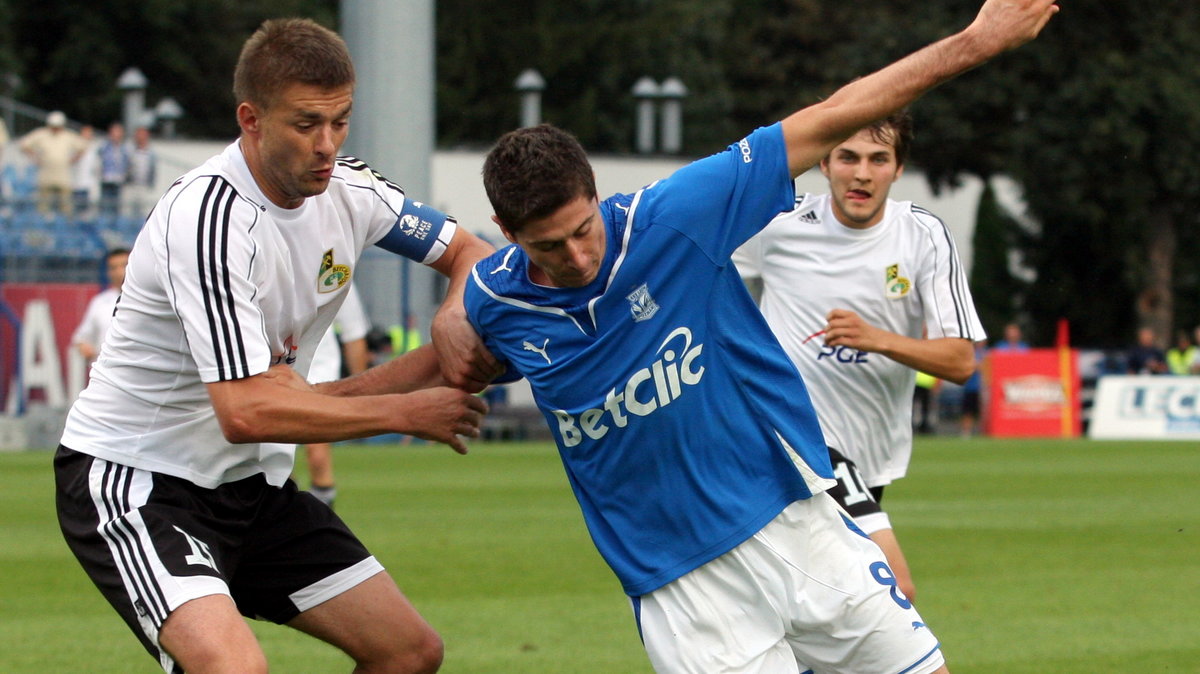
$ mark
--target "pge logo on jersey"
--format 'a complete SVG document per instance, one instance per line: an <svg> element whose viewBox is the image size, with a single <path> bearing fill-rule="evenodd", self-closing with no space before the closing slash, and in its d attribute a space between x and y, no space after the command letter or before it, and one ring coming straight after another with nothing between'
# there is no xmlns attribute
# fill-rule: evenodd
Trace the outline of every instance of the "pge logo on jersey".
<svg viewBox="0 0 1200 674"><path fill-rule="evenodd" d="M703 344L692 345L693 337L689 328L679 327L672 331L663 341L657 351L662 356L649 366L635 371L622 386L609 389L602 408L585 409L577 417L561 409L552 411L558 422L558 432L564 447L578 446L585 436L593 440L599 440L607 434L612 426L623 428L629 424L628 414L645 417L665 407L685 393L685 388L699 384L706 369L697 362L704 348Z"/></svg>

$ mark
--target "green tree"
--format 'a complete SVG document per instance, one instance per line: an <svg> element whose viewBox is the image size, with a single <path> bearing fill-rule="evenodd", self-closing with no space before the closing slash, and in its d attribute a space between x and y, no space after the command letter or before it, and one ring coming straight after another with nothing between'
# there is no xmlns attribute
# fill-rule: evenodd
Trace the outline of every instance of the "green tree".
<svg viewBox="0 0 1200 674"><path fill-rule="evenodd" d="M1178 308L1175 297L1197 298L1198 233L1193 224L1200 201L1200 167L1193 160L1200 143L1200 46L1194 41L1200 26L1200 5L1182 0L1143 5L1083 0L1066 4L1039 40L933 93L917 105L921 131L913 153L935 182L945 185L966 172L984 177L1006 172L1022 184L1029 214L1041 228L1017 244L1037 275L1023 300L1039 339L1047 339L1057 317L1071 319L1073 337L1080 343L1114 346L1131 343L1136 325L1149 324L1166 340L1174 322L1196 323L1196 307ZM951 12L953 3L942 1L928 4L930 12Z"/></svg>
<svg viewBox="0 0 1200 674"><path fill-rule="evenodd" d="M19 94L24 101L43 108L65 110L70 117L102 125L121 116L121 93L114 87L118 77L128 66L141 69L149 81L146 99L150 105L166 95L176 98L188 114L179 122L182 132L203 136L231 137L238 132L232 110L231 74L243 40L267 17L308 16L336 28L336 0L97 0L87 3L51 0L28 4L3 0L9 4L0 28L19 38L12 49L23 84Z"/></svg>

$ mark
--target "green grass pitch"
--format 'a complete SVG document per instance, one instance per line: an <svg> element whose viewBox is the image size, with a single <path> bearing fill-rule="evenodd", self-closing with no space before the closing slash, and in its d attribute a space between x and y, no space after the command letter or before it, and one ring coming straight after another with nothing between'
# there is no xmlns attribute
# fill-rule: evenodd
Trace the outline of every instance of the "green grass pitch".
<svg viewBox="0 0 1200 674"><path fill-rule="evenodd" d="M920 587L919 609L939 637L955 674L1092 674L1103 671L1200 672L1200 445L1192 443L919 438L909 476L888 490L887 505ZM342 445L336 448L340 512L395 576L403 590L446 639L445 673L649 673L625 597L590 543L553 447L542 443L476 443L465 458L439 446ZM85 577L62 542L53 516L50 452L0 453L0 673L159 671ZM276 625L253 623L275 672L349 672L352 663L331 647Z"/></svg>

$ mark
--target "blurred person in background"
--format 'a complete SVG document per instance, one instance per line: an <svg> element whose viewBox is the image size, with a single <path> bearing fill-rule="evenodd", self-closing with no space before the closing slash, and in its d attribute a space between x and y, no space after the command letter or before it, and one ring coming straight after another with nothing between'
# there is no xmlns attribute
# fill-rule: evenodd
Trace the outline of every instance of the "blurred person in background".
<svg viewBox="0 0 1200 674"><path fill-rule="evenodd" d="M115 214L120 210L122 190L130 175L130 156L123 123L114 121L109 126L106 137L98 149L98 154L100 161L100 209L102 213Z"/></svg>
<svg viewBox="0 0 1200 674"><path fill-rule="evenodd" d="M1139 328L1136 334L1136 343L1126 351L1126 370L1128 374L1165 374L1169 373L1165 355L1158 343L1158 337L1153 328L1146 326Z"/></svg>
<svg viewBox="0 0 1200 674"><path fill-rule="evenodd" d="M89 364L96 359L109 328L124 281L129 254L129 249L117 248L107 252L105 259L108 286L90 300L85 311L83 319L73 334L71 343Z"/></svg>
<svg viewBox="0 0 1200 674"><path fill-rule="evenodd" d="M992 348L994 351L1007 352L1024 352L1029 350L1029 344L1023 339L1023 332L1019 324L1015 322L1009 322L1004 327L1002 339L996 342Z"/></svg>
<svg viewBox="0 0 1200 674"><path fill-rule="evenodd" d="M1186 375L1191 373L1191 368L1195 360L1198 350L1196 345L1192 343L1186 330L1177 331L1175 344L1167 351L1165 355L1169 373L1176 375Z"/></svg>
<svg viewBox="0 0 1200 674"><path fill-rule="evenodd" d="M129 174L127 183L129 210L130 216L143 217L149 212L158 196L155 192L155 186L157 167L157 156L151 144L150 130L146 127L138 127L134 133L134 139L129 158Z"/></svg>
<svg viewBox="0 0 1200 674"><path fill-rule="evenodd" d="M78 133L66 128L67 119L64 113L56 110L49 113L46 119L46 125L32 131L20 140L19 147L30 158L37 168L38 210L44 214L71 212L70 197L72 190L72 166L87 146Z"/></svg>
<svg viewBox="0 0 1200 674"><path fill-rule="evenodd" d="M94 128L90 125L84 125L79 132L80 137L84 144L84 148L80 153L72 168L72 183L73 189L72 198L75 215L85 214L98 197L99 189L99 164L98 147L94 138Z"/></svg>

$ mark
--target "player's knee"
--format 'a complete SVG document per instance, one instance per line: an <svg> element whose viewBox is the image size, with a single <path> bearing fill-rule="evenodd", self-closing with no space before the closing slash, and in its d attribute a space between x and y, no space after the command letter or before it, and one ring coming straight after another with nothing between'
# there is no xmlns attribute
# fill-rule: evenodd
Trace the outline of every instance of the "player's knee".
<svg viewBox="0 0 1200 674"><path fill-rule="evenodd" d="M358 659L356 672L375 674L429 674L438 671L444 658L444 645L439 635L431 628L426 627L415 637L394 642L386 653L381 653L374 657Z"/></svg>

